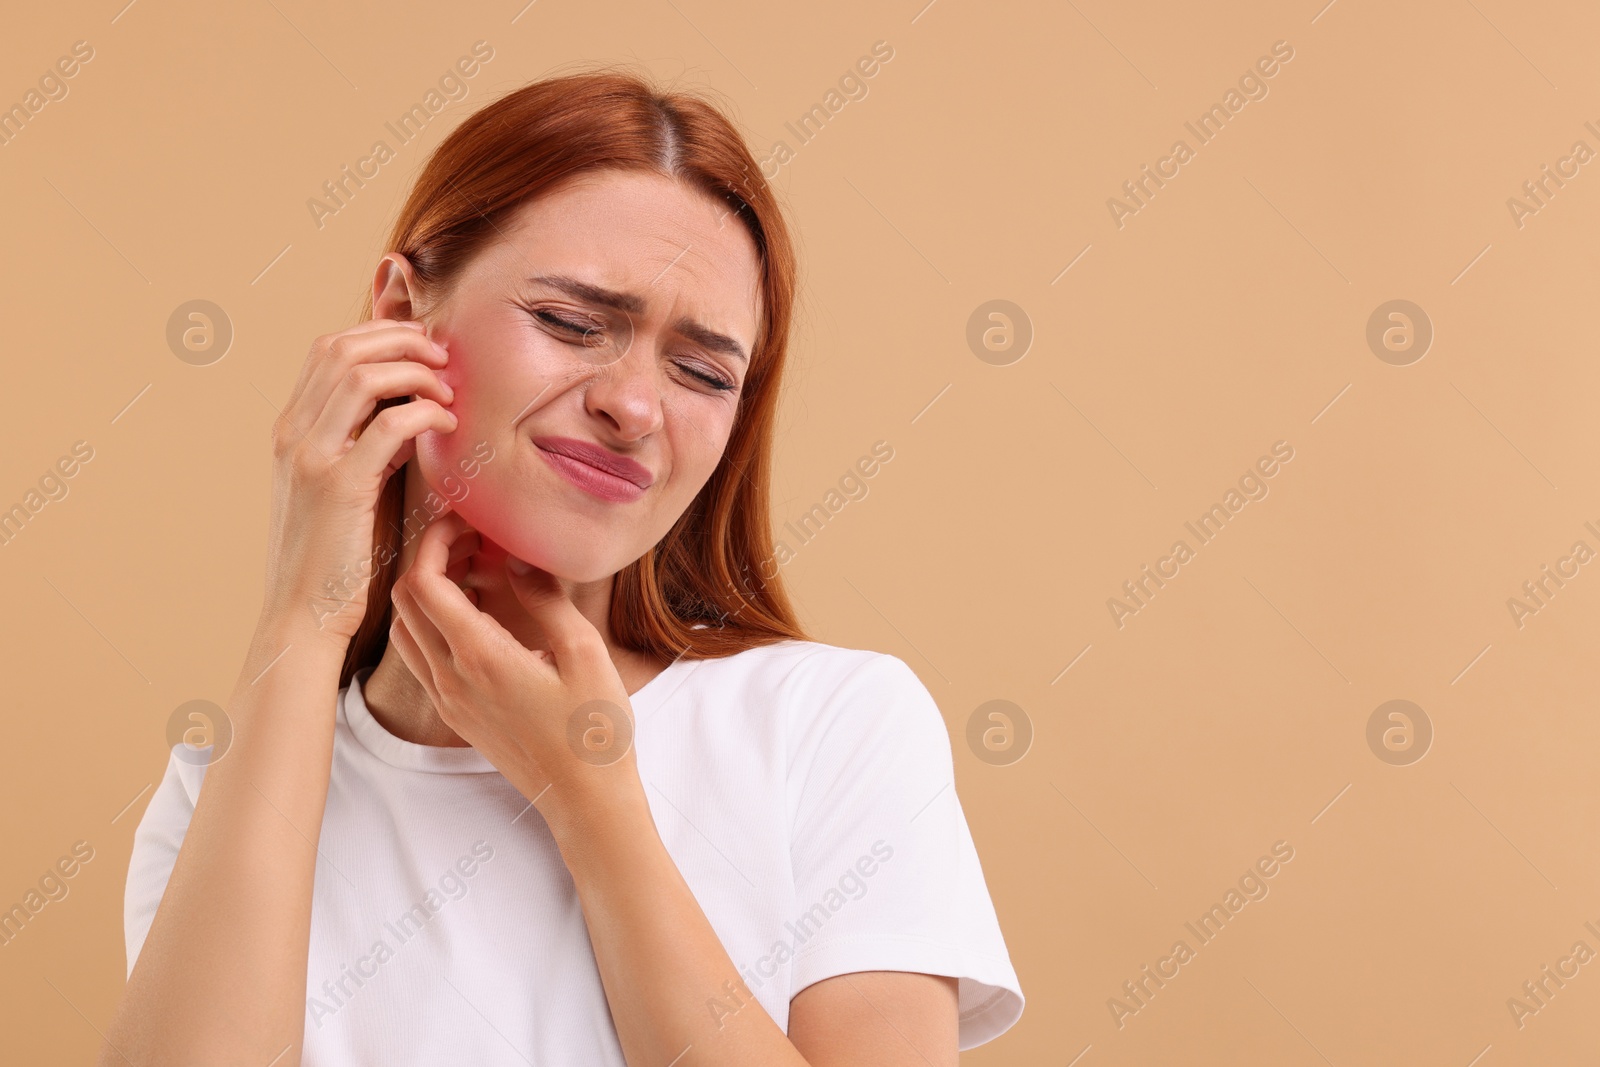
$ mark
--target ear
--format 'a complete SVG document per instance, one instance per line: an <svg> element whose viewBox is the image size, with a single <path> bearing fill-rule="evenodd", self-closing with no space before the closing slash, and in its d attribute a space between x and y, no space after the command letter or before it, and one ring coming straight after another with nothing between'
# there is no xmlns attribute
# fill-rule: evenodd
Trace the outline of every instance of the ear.
<svg viewBox="0 0 1600 1067"><path fill-rule="evenodd" d="M377 266L373 283L373 317L406 321L415 319L422 292L413 268L404 255L391 251L383 257Z"/></svg>

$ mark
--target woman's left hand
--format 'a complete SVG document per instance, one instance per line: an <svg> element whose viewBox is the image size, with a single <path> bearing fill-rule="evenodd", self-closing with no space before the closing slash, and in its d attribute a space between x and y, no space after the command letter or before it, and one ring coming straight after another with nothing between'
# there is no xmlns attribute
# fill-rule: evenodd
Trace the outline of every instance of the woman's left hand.
<svg viewBox="0 0 1600 1067"><path fill-rule="evenodd" d="M550 652L526 648L446 574L453 544L472 532L463 518L452 511L438 518L422 533L413 563L395 583L390 638L407 667L427 692L444 723L480 752L538 808L555 830L571 815L594 810L599 802L640 788L632 745L633 723L628 695L599 631L580 613L554 575L531 566L520 576L508 564L506 576L513 591L550 644Z"/></svg>

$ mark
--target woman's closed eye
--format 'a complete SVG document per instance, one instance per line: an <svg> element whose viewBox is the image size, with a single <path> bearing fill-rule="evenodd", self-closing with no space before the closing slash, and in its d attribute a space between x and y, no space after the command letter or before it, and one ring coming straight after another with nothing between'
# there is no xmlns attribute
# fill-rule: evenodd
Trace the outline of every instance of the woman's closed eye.
<svg viewBox="0 0 1600 1067"><path fill-rule="evenodd" d="M532 309L529 314L546 325L565 343L590 347L602 347L610 343L606 325L599 315L588 322L570 319L548 309ZM676 364L683 373L709 388L719 391L729 391L737 388L736 383L701 363L685 359Z"/></svg>
<svg viewBox="0 0 1600 1067"><path fill-rule="evenodd" d="M608 343L609 337L605 323L597 317L589 322L571 320L546 309L539 309L530 312L535 318L551 327L564 341L589 347L600 347Z"/></svg>
<svg viewBox="0 0 1600 1067"><path fill-rule="evenodd" d="M683 372L693 378L718 391L730 391L736 388L735 384L720 375L713 372L696 369L698 365L687 362L680 362L678 365Z"/></svg>

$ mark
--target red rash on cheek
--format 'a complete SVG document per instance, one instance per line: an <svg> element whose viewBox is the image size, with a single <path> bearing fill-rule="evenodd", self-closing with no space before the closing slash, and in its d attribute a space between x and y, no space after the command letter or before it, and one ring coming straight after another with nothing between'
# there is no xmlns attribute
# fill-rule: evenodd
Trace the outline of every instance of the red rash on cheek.
<svg viewBox="0 0 1600 1067"><path fill-rule="evenodd" d="M489 478L487 470L471 483L471 490L456 508L473 527L497 539L504 538L514 543L519 539L526 539L528 535L524 516L519 516L515 499L499 490L493 479ZM526 551L528 546L519 544L515 547Z"/></svg>
<svg viewBox="0 0 1600 1067"><path fill-rule="evenodd" d="M448 436L445 449L463 454L471 450L475 440L462 444L460 439L471 434L474 421L474 398L479 392L475 387L471 360L457 339L437 332L432 338L446 350L448 358L444 367L435 369L435 375L450 391L453 400L445 407L459 420L457 430Z"/></svg>
<svg viewBox="0 0 1600 1067"><path fill-rule="evenodd" d="M432 338L446 349L449 357L445 366L435 371L437 378L451 389L454 398L447 408L457 417L457 428L449 434L425 431L417 440L420 469L430 489L451 502L452 508L475 528L490 538L497 532L517 528L515 501L496 484L511 461L505 441L483 431L484 420L493 419L493 388L478 390L472 361L460 340L437 331ZM489 412L476 411L475 400L481 396L490 402ZM493 454L488 462L482 461L483 454Z"/></svg>

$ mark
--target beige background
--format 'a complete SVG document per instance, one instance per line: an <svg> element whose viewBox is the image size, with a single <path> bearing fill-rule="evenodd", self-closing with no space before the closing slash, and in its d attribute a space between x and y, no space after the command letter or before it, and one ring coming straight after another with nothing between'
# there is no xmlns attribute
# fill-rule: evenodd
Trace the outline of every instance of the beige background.
<svg viewBox="0 0 1600 1067"><path fill-rule="evenodd" d="M805 289L776 487L775 525L801 516L879 439L896 456L784 571L818 640L898 654L921 674L949 722L962 797L1029 1007L1019 1025L965 1064L1560 1064L1590 1062L1600 1039L1600 963L1589 963L1519 1029L1505 1002L1600 926L1593 637L1600 614L1600 565L1588 564L1519 629L1506 601L1600 525L1594 307L1600 164L1589 164L1519 229L1506 202L1600 125L1599 11L1577 2L1115 4L825 3L762 11L706 0L586 6L553 2L346 8L289 0L240 5L111 2L12 12L0 44L0 104L17 100L77 40L95 56L0 154L8 255L0 258L7 353L0 507L10 507L79 439L95 456L0 554L7 723L0 788L6 826L0 904L12 905L79 839L95 857L0 955L6 1062L86 1062L122 985L121 893L132 832L164 761L167 716L183 701L228 697L259 605L269 488L268 429L313 336L350 325L388 224L424 154L469 110L520 83L587 61L629 61L728 98L759 157L781 138L796 152L777 180L802 243ZM480 39L496 53L456 103L319 230L305 204ZM1280 439L1296 451L1255 500L1119 630L1105 604ZM1295 859L1138 1013L1116 1027L1106 1002L1176 940L1280 839ZM175 359L163 336L174 308L202 297L223 307L237 334L224 359L200 368ZM1420 304L1436 330L1431 349L1408 367L1381 362L1364 339L1369 315L1393 298ZM966 742L969 715L991 698L1016 702L1035 732L1024 759L1001 767L980 761ZM1436 732L1424 759L1396 767L1367 747L1368 716L1391 698L1419 704ZM1032 322L1032 348L1005 367L980 360L965 341L969 316L991 299L1014 301ZM1295 58L1206 146L1184 130L1281 39ZM808 145L785 130L881 39L895 55ZM1105 202L1181 137L1196 156L1119 230Z"/></svg>

